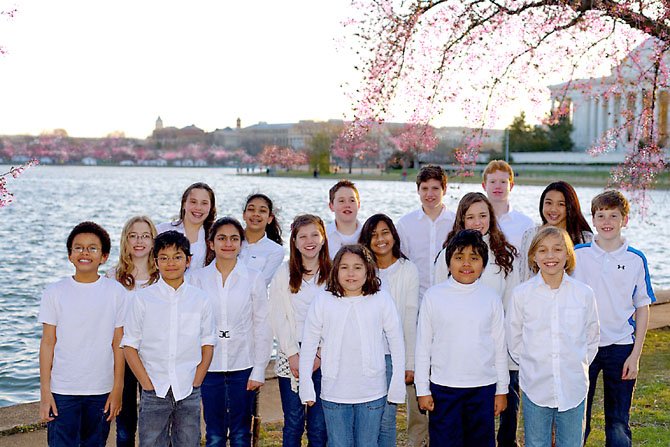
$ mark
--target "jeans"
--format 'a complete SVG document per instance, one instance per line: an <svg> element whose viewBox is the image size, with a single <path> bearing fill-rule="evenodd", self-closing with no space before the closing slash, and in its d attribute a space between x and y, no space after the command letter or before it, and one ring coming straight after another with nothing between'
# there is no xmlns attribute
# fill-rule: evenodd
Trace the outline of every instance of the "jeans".
<svg viewBox="0 0 670 447"><path fill-rule="evenodd" d="M520 398L519 393L519 370L509 370L510 382L507 397L507 407L500 415L500 422L497 437L497 441L498 447L517 447L517 431L519 407Z"/></svg>
<svg viewBox="0 0 670 447"><path fill-rule="evenodd" d="M434 409L429 415L429 437L431 446L446 447L467 447L471 446L484 447L495 447L495 426L494 405L496 385L494 384L479 387L463 388L457 388L438 385L431 382L430 389L434 404Z"/></svg>
<svg viewBox="0 0 670 447"><path fill-rule="evenodd" d="M602 369L603 374L605 429L606 447L625 447L632 446L632 435L629 424L630 409L636 380L621 380L624 363L631 353L633 348L633 344L627 345L612 345L600 347L596 356L589 368L589 387L587 403L585 441L590 432L590 422L593 399L595 393L598 376Z"/></svg>
<svg viewBox="0 0 670 447"><path fill-rule="evenodd" d="M171 388L163 399L158 397L154 390L142 390L139 409L139 441L140 447L163 447L171 445L173 447L198 447L200 443L200 414L201 392L199 387L193 389L192 393L183 400L175 401Z"/></svg>
<svg viewBox="0 0 670 447"><path fill-rule="evenodd" d="M137 402L138 382L132 371L126 363L124 375L124 387L122 397L122 410L116 418L116 447L135 447L135 441L138 417L137 412Z"/></svg>
<svg viewBox="0 0 670 447"><path fill-rule="evenodd" d="M278 377L278 381L284 418L284 423L282 435L282 445L285 447L300 447L302 437L306 422L308 445L311 447L325 447L327 444L327 434L322 404L320 396L321 382L321 370L317 369L312 375L316 396L315 404L311 407L304 407L297 392L291 391L291 379L283 377Z"/></svg>
<svg viewBox="0 0 670 447"><path fill-rule="evenodd" d="M47 424L47 441L49 447L70 447L74 446L89 447L104 447L109 433L110 425L106 420L107 416L104 412L104 407L109 394L95 395L64 395L53 393L58 415L55 419Z"/></svg>
<svg viewBox="0 0 670 447"><path fill-rule="evenodd" d="M379 437L379 447L396 447L396 422L397 404L391 403L387 401L383 412ZM392 364L391 357L388 353L385 357L386 363L387 389L390 385L392 374Z"/></svg>
<svg viewBox="0 0 670 447"><path fill-rule="evenodd" d="M526 394L522 392L524 424L525 442L525 447L546 447L552 445L552 428L555 423L555 447L581 447L584 441L585 405L586 398L576 407L568 410L559 412L557 408L542 407L533 403Z"/></svg>
<svg viewBox="0 0 670 447"><path fill-rule="evenodd" d="M249 368L245 370L220 372L208 372L202 386L202 397L205 423L206 427L206 447L225 447L228 439L231 447L249 447L251 443L251 426L255 391L247 391L246 386L253 368Z"/></svg>
<svg viewBox="0 0 670 447"><path fill-rule="evenodd" d="M373 401L355 404L337 403L324 400L322 401L328 436L328 447L368 447L377 445L382 417L387 397L385 396Z"/></svg>

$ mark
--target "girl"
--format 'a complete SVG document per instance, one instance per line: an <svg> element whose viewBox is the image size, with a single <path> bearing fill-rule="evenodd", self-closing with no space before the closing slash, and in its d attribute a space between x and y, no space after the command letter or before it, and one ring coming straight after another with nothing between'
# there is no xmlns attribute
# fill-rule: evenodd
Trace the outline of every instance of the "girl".
<svg viewBox="0 0 670 447"><path fill-rule="evenodd" d="M210 228L216 217L216 212L215 196L213 190L206 183L198 182L189 186L182 195L179 217L176 221L159 224L157 228L159 234L169 230L174 230L178 231L186 236L191 244L192 259L190 265L191 270L204 267L207 249L206 238Z"/></svg>
<svg viewBox="0 0 670 447"><path fill-rule="evenodd" d="M240 260L250 267L262 272L267 286L283 260L284 254L281 236L281 227L273 210L273 203L269 197L260 193L256 193L247 197L243 213L243 218L246 225L246 238L242 245Z"/></svg>
<svg viewBox="0 0 670 447"><path fill-rule="evenodd" d="M156 282L160 277L154 260L151 255L153 247L153 241L157 234L156 228L150 218L143 216L136 216L131 218L125 223L121 235L119 260L114 270L108 272L107 277L113 277L129 291L148 286ZM136 378L126 363L125 371L121 413L116 418L117 429L116 430L117 446L135 446L135 437L137 425L137 397L138 383Z"/></svg>
<svg viewBox="0 0 670 447"><path fill-rule="evenodd" d="M528 256L530 266L537 275L514 289L507 317L507 338L509 353L519 365L523 405L525 441L527 447L551 445L553 424L555 428L556 446L582 446L585 425L585 401L588 389L588 375L589 365L596 355L599 341L599 327L594 294L591 288L569 276L575 267L575 255L572 242L567 232L556 227L549 226L540 229L533 239Z"/></svg>
<svg viewBox="0 0 670 447"><path fill-rule="evenodd" d="M325 446L327 442L326 430L320 396L321 381L320 358L315 359L311 376L314 384L316 395L315 405L305 409L297 392L299 373L299 350L308 309L317 294L324 290L331 266L325 227L323 221L317 216L306 214L297 216L291 225L290 248L290 257L288 262L282 264L271 282L269 291L271 314L271 323L278 342L279 349L276 367L284 416L283 439L282 445L288 447L299 447L306 422L309 445L314 447Z"/></svg>
<svg viewBox="0 0 670 447"><path fill-rule="evenodd" d="M311 377L315 360L320 356L323 376L321 394L329 447L365 447L377 445L382 416L386 401L403 404L405 395L404 379L404 352L402 331L393 300L386 292L380 290L380 282L376 275L374 261L369 251L360 245L344 245L336 254L325 291L320 293L312 303L307 314L299 361L299 375L301 379L299 390L301 401L309 406L316 405L316 393L314 383ZM393 371L390 388L386 384L384 349L384 338L388 341L392 357ZM318 348L320 343L322 348L319 355Z"/></svg>
<svg viewBox="0 0 670 447"><path fill-rule="evenodd" d="M404 332L405 360L405 383L409 385L413 384L414 378L414 355L419 295L419 281L418 270L414 264L401 252L399 235L391 218L384 214L375 214L366 221L362 228L359 243L371 251L376 262L378 275L381 281L381 288L389 293L394 300ZM396 405L387 402L384 410L379 440L379 447L394 447L396 443ZM385 344L387 385L390 385L392 373L392 363L389 347ZM408 412L418 411L417 405L410 405ZM408 392L412 392L414 387L408 387ZM417 400L410 397L411 404Z"/></svg>
<svg viewBox="0 0 670 447"><path fill-rule="evenodd" d="M539 210L542 221L542 225L526 230L522 238L520 256L520 281L527 281L533 274L532 270L527 266L533 263L527 256L530 245L535 235L542 226L551 225L566 230L571 240L573 245L590 242L593 238L592 230L583 215L577 195L573 187L564 181L558 181L548 185L540 196Z"/></svg>
<svg viewBox="0 0 670 447"><path fill-rule="evenodd" d="M251 441L252 407L255 391L263 385L265 378L265 369L269 361L272 347L272 333L268 320L268 306L266 285L260 272L248 268L237 259L244 236L244 231L240 223L234 218L224 217L213 223L208 236L208 260L215 260L206 267L192 272L190 281L207 292L212 300L215 315L218 340L210 367L202 385L202 398L206 428L206 446L225 446L229 438L231 446L249 446Z"/></svg>

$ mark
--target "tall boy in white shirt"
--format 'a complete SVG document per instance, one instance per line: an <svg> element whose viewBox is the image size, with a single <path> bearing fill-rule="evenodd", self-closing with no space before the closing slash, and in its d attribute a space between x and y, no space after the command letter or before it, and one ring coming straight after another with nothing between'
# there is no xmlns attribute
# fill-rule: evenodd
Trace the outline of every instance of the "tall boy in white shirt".
<svg viewBox="0 0 670 447"><path fill-rule="evenodd" d="M649 318L649 306L655 299L645 256L642 252L631 247L621 234L622 228L626 226L630 209L628 201L618 190L608 190L593 197L591 209L594 226L597 232L594 242L577 245L576 249L577 263L574 276L593 288L597 302L601 334L598 352L589 369L590 382L587 402L586 439L590 430L590 416L599 373L603 371L606 446L632 446L632 436L629 424L630 409Z"/></svg>
<svg viewBox="0 0 670 447"><path fill-rule="evenodd" d="M213 313L209 299L202 290L184 282L184 274L191 260L190 243L184 235L176 231L169 231L159 235L154 242L153 252L161 277L158 282L137 292L133 298L133 303L128 313L126 329L122 342L125 358L142 388L139 418L139 433L140 445L200 445L200 412L201 405L200 388L211 361L215 341Z"/></svg>
<svg viewBox="0 0 670 447"><path fill-rule="evenodd" d="M126 291L117 281L98 275L98 269L108 258L111 245L110 237L102 227L93 222L82 222L73 228L67 239L68 258L75 268L75 274L48 286L43 293L38 319L44 326L40 349L40 418L47 422L48 446L104 445L108 436L110 421L117 416L121 408L124 365L123 354L118 344L122 338Z"/></svg>
<svg viewBox="0 0 670 447"><path fill-rule="evenodd" d="M335 215L334 221L326 226L326 230L328 242L329 255L332 261L342 245L357 244L361 231L362 227L361 223L357 220L357 215L360 208L360 200L359 193L354 183L348 180L344 179L337 182L329 191L329 208Z"/></svg>
<svg viewBox="0 0 670 447"><path fill-rule="evenodd" d="M415 358L415 380L420 409L430 411L429 433L431 445L495 447L495 419L505 408L509 381L502 300L493 289L481 284L478 280L488 260L488 247L478 230L463 230L453 237L446 248L446 258L449 263L450 279L427 289L419 314Z"/></svg>

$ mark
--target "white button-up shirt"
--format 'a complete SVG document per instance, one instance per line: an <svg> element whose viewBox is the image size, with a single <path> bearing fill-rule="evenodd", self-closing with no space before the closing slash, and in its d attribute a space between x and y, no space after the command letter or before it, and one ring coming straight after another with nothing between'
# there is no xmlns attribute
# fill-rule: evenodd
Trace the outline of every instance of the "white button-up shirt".
<svg viewBox="0 0 670 447"><path fill-rule="evenodd" d="M330 258L333 259L341 247L340 246L359 243L358 242L362 228L361 222L357 221L356 231L350 235L344 235L337 230L336 222L334 221L326 225L326 231Z"/></svg>
<svg viewBox="0 0 670 447"><path fill-rule="evenodd" d="M262 272L266 286L270 283L276 271L283 261L284 255L284 247L271 240L266 235L257 242L250 244L246 241L242 241L241 250L238 259L247 266L255 270Z"/></svg>
<svg viewBox="0 0 670 447"><path fill-rule="evenodd" d="M198 238L196 242L190 242L190 249L192 256L190 266L186 273L189 273L204 266L207 252L206 237L204 229L201 225L198 234ZM171 222L165 222L157 225L157 233L160 234L169 231L176 231L185 235L185 231L184 224L175 225Z"/></svg>
<svg viewBox="0 0 670 447"><path fill-rule="evenodd" d="M508 204L508 212L501 216L496 216L499 227L505 236L506 240L520 251L523 234L526 230L533 227L534 223L532 219L524 214L513 209L511 204Z"/></svg>
<svg viewBox="0 0 670 447"><path fill-rule="evenodd" d="M435 271L434 262L448 234L454 226L455 214L443 207L442 212L434 221L429 218L421 208L407 214L398 220L397 227L401 242L401 248L403 252L417 267L419 271L420 289L420 300L425 292L435 281Z"/></svg>
<svg viewBox="0 0 670 447"><path fill-rule="evenodd" d="M565 274L558 289L551 289L539 273L514 289L506 318L508 347L511 356L519 365L520 387L535 405L566 411L576 407L586 398L589 382L588 369L598 350L599 328L595 297L592 289L585 284Z"/></svg>
<svg viewBox="0 0 670 447"><path fill-rule="evenodd" d="M141 360L154 387L158 397L164 398L171 387L175 400L182 400L191 394L197 365L202 361L201 346L215 345L213 315L210 301L203 291L187 283L183 284L176 290L160 279L157 283L137 291L131 299L132 305L129 311L121 345L137 349Z"/></svg>
<svg viewBox="0 0 670 447"><path fill-rule="evenodd" d="M250 379L259 382L265 382L265 370L270 358L272 346L272 333L268 318L269 306L266 286L261 272L249 268L239 261L228 276L224 286L221 274L216 267L216 262L212 262L209 266L193 273L190 277L190 282L206 291L211 300L215 319L217 341L209 371L237 371L253 367Z"/></svg>

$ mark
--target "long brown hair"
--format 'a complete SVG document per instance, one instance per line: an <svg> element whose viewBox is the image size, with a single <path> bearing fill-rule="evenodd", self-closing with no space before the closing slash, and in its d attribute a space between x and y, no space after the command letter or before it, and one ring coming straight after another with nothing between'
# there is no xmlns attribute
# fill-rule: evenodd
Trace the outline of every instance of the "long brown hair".
<svg viewBox="0 0 670 447"><path fill-rule="evenodd" d="M498 265L506 277L513 271L513 262L518 253L515 247L508 242L499 227L497 221L493 208L490 202L484 194L477 192L471 192L464 195L460 201L457 209L455 222L452 230L448 235L442 247L446 247L451 238L455 236L460 231L465 229L465 216L469 208L475 203L482 202L486 204L489 214L489 227L488 231L489 237L489 247L493 253L495 258L495 264Z"/></svg>
<svg viewBox="0 0 670 447"><path fill-rule="evenodd" d="M289 269L289 285L291 293L296 293L301 289L303 275L306 273L314 273L305 269L302 260L302 255L296 245L297 232L303 227L310 224L315 224L323 239L323 245L320 250L318 260L318 275L315 282L320 285L327 281L331 268L331 263L328 248L328 244L325 226L321 218L317 216L309 214L303 214L295 217L291 225L290 246Z"/></svg>
<svg viewBox="0 0 670 447"><path fill-rule="evenodd" d="M365 246L358 244L343 245L339 250L334 259L332 268L329 275L327 283L326 290L330 292L337 297L344 297L344 290L339 282L338 273L339 268L343 255L347 253L351 253L358 256L362 259L366 269L366 277L362 289L362 295L365 296L377 293L381 287L381 282L376 273L376 264L371 252Z"/></svg>
<svg viewBox="0 0 670 447"><path fill-rule="evenodd" d="M203 189L208 193L210 201L210 209L208 214L203 223L203 228L206 236L208 234L211 226L215 219L217 214L215 194L212 188L207 184L203 182L197 182L192 184L186 189L182 195L181 200L179 219L172 224L175 226L182 224L185 216L185 205L192 190L197 189Z"/></svg>
<svg viewBox="0 0 670 447"><path fill-rule="evenodd" d="M120 245L120 252L119 261L116 267L115 279L128 290L133 290L137 282L131 272L136 268L132 258L130 245L128 238L131 228L135 223L144 222L149 226L152 240L156 238L157 232L156 228L151 219L146 216L134 216L127 221L124 226L121 234ZM151 254L147 258L148 271L150 276L147 285L155 283L159 278L159 272Z"/></svg>
<svg viewBox="0 0 670 447"><path fill-rule="evenodd" d="M579 244L585 242L583 235L584 231L592 233L592 230L582 213L580 204L575 190L570 184L564 181L558 181L550 184L543 191L540 198L539 209L541 219L543 225L548 224L543 212L545 196L551 191L557 191L563 194L565 200L566 214L565 222L566 230L574 244Z"/></svg>

